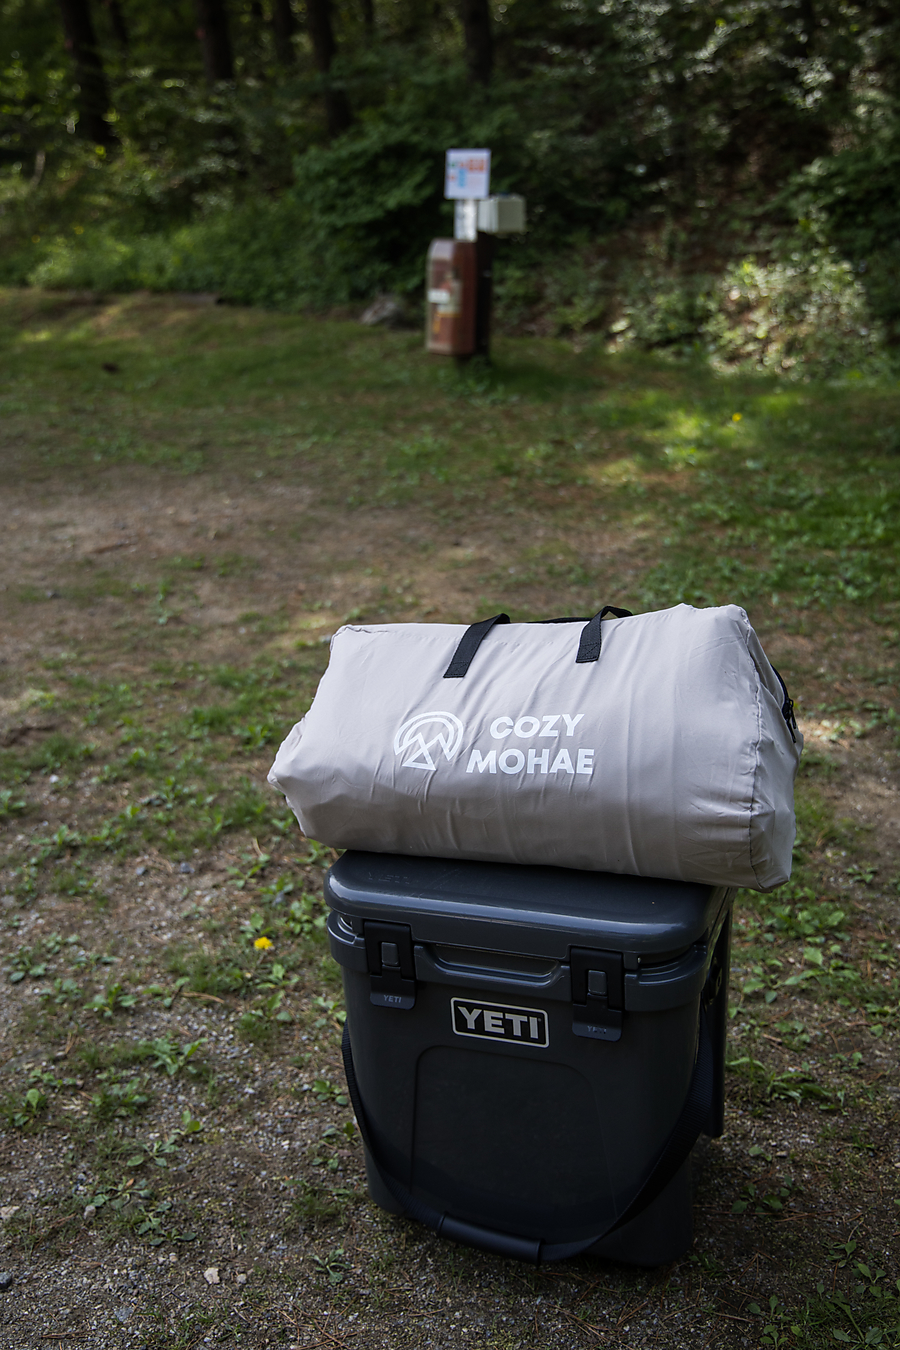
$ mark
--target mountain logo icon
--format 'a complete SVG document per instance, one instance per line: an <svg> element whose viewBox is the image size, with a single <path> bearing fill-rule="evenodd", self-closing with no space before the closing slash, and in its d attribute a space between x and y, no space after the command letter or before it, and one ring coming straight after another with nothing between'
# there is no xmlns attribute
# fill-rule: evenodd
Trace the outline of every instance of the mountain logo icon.
<svg viewBox="0 0 900 1350"><path fill-rule="evenodd" d="M394 750L396 755L404 756L401 762L401 767L411 767L432 771L437 768L434 755L440 759L441 751L446 761L452 761L460 746L464 730L463 723L454 714L444 711L434 711L416 715L403 723L394 737Z"/></svg>

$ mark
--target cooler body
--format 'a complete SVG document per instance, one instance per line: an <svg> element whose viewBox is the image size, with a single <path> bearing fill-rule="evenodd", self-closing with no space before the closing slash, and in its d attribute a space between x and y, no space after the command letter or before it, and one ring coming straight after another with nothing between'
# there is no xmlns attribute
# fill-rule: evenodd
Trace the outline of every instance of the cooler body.
<svg viewBox="0 0 900 1350"><path fill-rule="evenodd" d="M580 1242L602 1233L623 1213L666 1144L680 1115L694 1070L701 999L713 1045L713 1093L705 1132L721 1134L725 1024L732 891L722 888L560 869L348 852L331 868L326 885L330 947L343 972L352 1060L374 1158L366 1157L370 1194L384 1208L401 1211L384 1178L386 1173L424 1203L471 1229L546 1244ZM591 1248L598 1254L648 1267L677 1258L692 1241L690 1162L686 1162L651 1206Z"/></svg>

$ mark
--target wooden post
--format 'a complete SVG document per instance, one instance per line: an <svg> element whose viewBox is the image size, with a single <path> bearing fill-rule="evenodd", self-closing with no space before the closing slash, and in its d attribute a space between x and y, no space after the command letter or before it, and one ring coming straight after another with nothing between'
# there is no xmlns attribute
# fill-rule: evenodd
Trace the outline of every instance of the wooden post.
<svg viewBox="0 0 900 1350"><path fill-rule="evenodd" d="M489 359L490 355L494 246L495 242L493 235L478 231L476 243L476 264L477 270L476 291L475 339L474 354Z"/></svg>

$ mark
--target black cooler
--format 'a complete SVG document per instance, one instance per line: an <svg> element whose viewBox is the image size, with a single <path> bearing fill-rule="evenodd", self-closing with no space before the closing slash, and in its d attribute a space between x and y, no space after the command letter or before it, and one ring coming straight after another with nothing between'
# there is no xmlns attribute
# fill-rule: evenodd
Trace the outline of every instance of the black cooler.
<svg viewBox="0 0 900 1350"><path fill-rule="evenodd" d="M722 1133L724 1056L732 890L678 882L551 868L455 861L350 851L331 868L326 881L331 952L342 968L347 1007L344 1056L353 1106L365 1141L369 1194L384 1209L416 1218L447 1238L535 1262L591 1253L649 1267L681 1256L692 1242L691 1150L699 1134Z"/></svg>

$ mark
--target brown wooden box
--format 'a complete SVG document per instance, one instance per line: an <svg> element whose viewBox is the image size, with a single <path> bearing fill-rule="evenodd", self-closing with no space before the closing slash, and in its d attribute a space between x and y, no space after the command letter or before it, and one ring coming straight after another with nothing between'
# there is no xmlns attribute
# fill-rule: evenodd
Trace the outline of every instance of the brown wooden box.
<svg viewBox="0 0 900 1350"><path fill-rule="evenodd" d="M434 239L431 244L428 256L426 298L426 351L438 354L468 356L475 351L475 326L477 282L476 243L449 239Z"/></svg>

